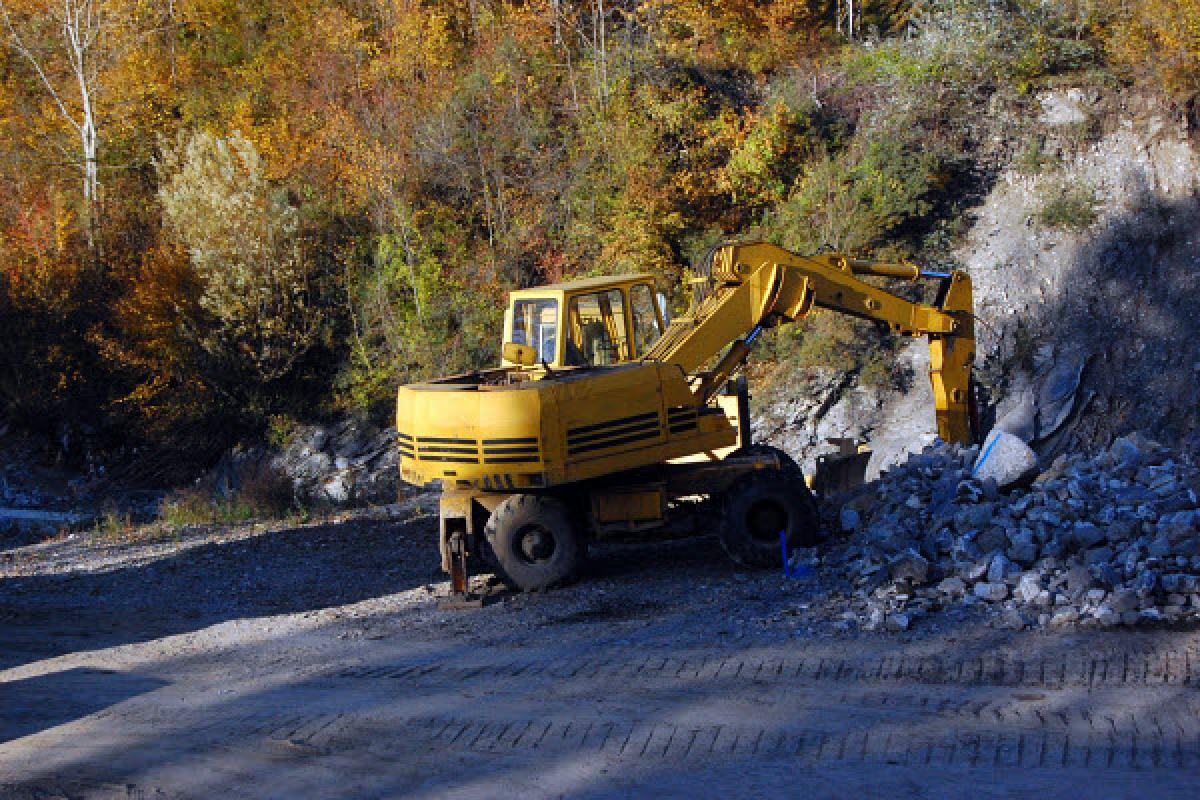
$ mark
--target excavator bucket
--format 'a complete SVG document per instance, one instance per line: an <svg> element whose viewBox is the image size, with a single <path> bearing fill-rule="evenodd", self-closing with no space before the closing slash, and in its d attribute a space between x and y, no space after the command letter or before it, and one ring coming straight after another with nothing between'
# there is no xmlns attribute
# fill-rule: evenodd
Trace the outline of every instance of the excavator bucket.
<svg viewBox="0 0 1200 800"><path fill-rule="evenodd" d="M828 496L848 491L863 485L871 453L870 449L853 438L830 438L829 442L840 447L837 453L821 455L817 459L811 488L819 495Z"/></svg>

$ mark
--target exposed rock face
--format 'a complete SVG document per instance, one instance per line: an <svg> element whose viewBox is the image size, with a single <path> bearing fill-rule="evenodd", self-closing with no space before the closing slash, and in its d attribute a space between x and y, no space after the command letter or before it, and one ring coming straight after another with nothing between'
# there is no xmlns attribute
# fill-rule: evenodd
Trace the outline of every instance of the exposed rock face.
<svg viewBox="0 0 1200 800"><path fill-rule="evenodd" d="M369 423L347 419L330 426L306 426L295 433L284 450L273 458L273 463L292 478L297 487L321 500L337 505L381 504L396 502L398 494L398 453L395 447L395 429L380 428Z"/></svg>
<svg viewBox="0 0 1200 800"><path fill-rule="evenodd" d="M1164 440L1177 441L1184 455L1200 456L1200 404L1190 401L1200 368L1200 151L1184 110L1168 108L1151 99L1068 88L1043 94L1036 136L1045 162L1036 173L1015 164L999 170L954 260L972 276L975 293L979 375L990 393L998 426L1019 437L1048 461L1061 452L1107 446L1117 434L1136 427ZM756 435L788 450L810 468L817 453L833 452L828 436L857 436L867 439L873 450L869 478L933 441L935 430L924 342L914 341L901 355L915 376L908 391L871 392L835 373L794 389L794 398L778 404L757 421ZM1096 220L1084 229L1055 229L1036 221L1048 197L1062 186L1093 190Z"/></svg>
<svg viewBox="0 0 1200 800"><path fill-rule="evenodd" d="M236 490L247 475L265 465L290 479L296 495L306 501L342 507L395 503L399 498L398 453L395 447L395 430L350 418L328 425L308 425L295 430L282 451L273 451L266 448L238 449L227 454L209 476L217 490L228 493Z"/></svg>
<svg viewBox="0 0 1200 800"><path fill-rule="evenodd" d="M836 451L836 447L828 443L829 438L845 437L869 440L872 447L872 456L867 473L868 478L873 478L908 453L933 442L936 438L932 389L926 376L929 368L928 349L924 342L914 341L903 348L898 357L902 363L901 371L915 376L906 391L880 391L857 386L850 376L819 370L797 380L787 393L788 398L777 402L770 410L753 421L755 439L771 443L789 452L807 471L812 471L817 455Z"/></svg>
<svg viewBox="0 0 1200 800"><path fill-rule="evenodd" d="M1032 175L1010 168L1002 173L978 214L959 256L975 285L980 358L988 363L1001 396L1000 416L1034 399L1033 427L1017 432L1044 455L1111 442L1113 436L1132 426L1165 437L1187 437L1200 421L1197 405L1178 402L1190 393L1200 367L1196 231L1200 220L1200 157L1184 114L1139 97L1112 98L1078 90L1050 92L1042 97L1044 150L1059 164ZM1037 226L1035 218L1048 193L1061 185L1094 189L1098 219L1085 230L1055 230ZM1080 146L1077 140L1081 124L1102 131L1094 142ZM1039 381L1018 373L1030 360Z"/></svg>
<svg viewBox="0 0 1200 800"><path fill-rule="evenodd" d="M1109 449L1092 458L1073 453L1061 455L1027 487L1003 491L997 482L971 474L980 449L937 444L914 456L850 498L838 511L852 510L858 524L846 536L805 557L819 569L846 576L854 588L848 603L859 608L859 624L868 629L889 629L888 620L901 613L908 622L943 608L981 604L995 610L995 623L1006 627L1092 625L1133 625L1200 618L1200 472L1166 448L1138 435L1121 438Z"/></svg>

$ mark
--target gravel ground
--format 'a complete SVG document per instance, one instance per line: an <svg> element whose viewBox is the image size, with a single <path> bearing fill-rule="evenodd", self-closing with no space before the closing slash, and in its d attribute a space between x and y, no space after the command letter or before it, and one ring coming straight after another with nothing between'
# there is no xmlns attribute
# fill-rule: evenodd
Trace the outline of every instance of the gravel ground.
<svg viewBox="0 0 1200 800"><path fill-rule="evenodd" d="M798 580L733 567L712 537L599 546L582 581L544 595L501 595L480 611L439 611L434 600L448 588L436 568L435 520L409 507L298 524L188 530L167 536L146 529L117 542L83 535L0 552L0 797L543 797L811 795L817 797L1077 797L1086 785L1088 797L1193 797L1200 761L1200 635L1190 629L1010 631L987 626L983 610L969 608L921 618L906 632L869 632L845 627L847 581L829 573Z"/></svg>

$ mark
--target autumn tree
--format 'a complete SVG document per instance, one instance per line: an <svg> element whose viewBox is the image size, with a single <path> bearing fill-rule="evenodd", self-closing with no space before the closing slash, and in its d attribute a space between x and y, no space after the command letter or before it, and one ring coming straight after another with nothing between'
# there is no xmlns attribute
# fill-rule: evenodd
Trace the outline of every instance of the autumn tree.
<svg viewBox="0 0 1200 800"><path fill-rule="evenodd" d="M94 236L100 193L101 130L114 92L108 81L112 70L147 36L169 24L170 4L163 10L150 0L0 0L0 16L10 47L20 55L63 124L75 135L77 151L71 160L80 174L86 231L90 242Z"/></svg>
<svg viewBox="0 0 1200 800"><path fill-rule="evenodd" d="M1137 0L1127 3L1097 3L1114 18L1114 23L1107 28L1107 40L1117 59L1136 71L1152 75L1171 93L1185 95L1194 94L1200 84L1200 0Z"/></svg>
<svg viewBox="0 0 1200 800"><path fill-rule="evenodd" d="M313 343L321 321L321 311L312 304L311 267L300 240L298 215L283 193L265 181L263 165L254 146L238 133L224 138L202 131L163 149L159 166L160 182L159 196L167 234L186 251L196 278L198 318L182 321L194 327L186 332L202 355L201 370L212 387L236 403L287 376Z"/></svg>

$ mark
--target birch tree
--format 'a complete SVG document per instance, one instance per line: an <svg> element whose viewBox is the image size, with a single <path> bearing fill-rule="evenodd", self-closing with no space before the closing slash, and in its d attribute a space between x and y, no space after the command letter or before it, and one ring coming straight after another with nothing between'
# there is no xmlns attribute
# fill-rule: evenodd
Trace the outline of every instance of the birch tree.
<svg viewBox="0 0 1200 800"><path fill-rule="evenodd" d="M10 46L28 66L34 79L48 97L55 111L77 142L69 159L80 175L88 241L92 244L100 201L101 104L105 101L108 87L106 81L109 70L150 35L170 30L174 25L175 0L0 0L0 21Z"/></svg>
<svg viewBox="0 0 1200 800"><path fill-rule="evenodd" d="M849 39L854 39L858 21L855 13L859 11L856 7L854 0L838 0L835 15L836 30L840 33L844 33Z"/></svg>

